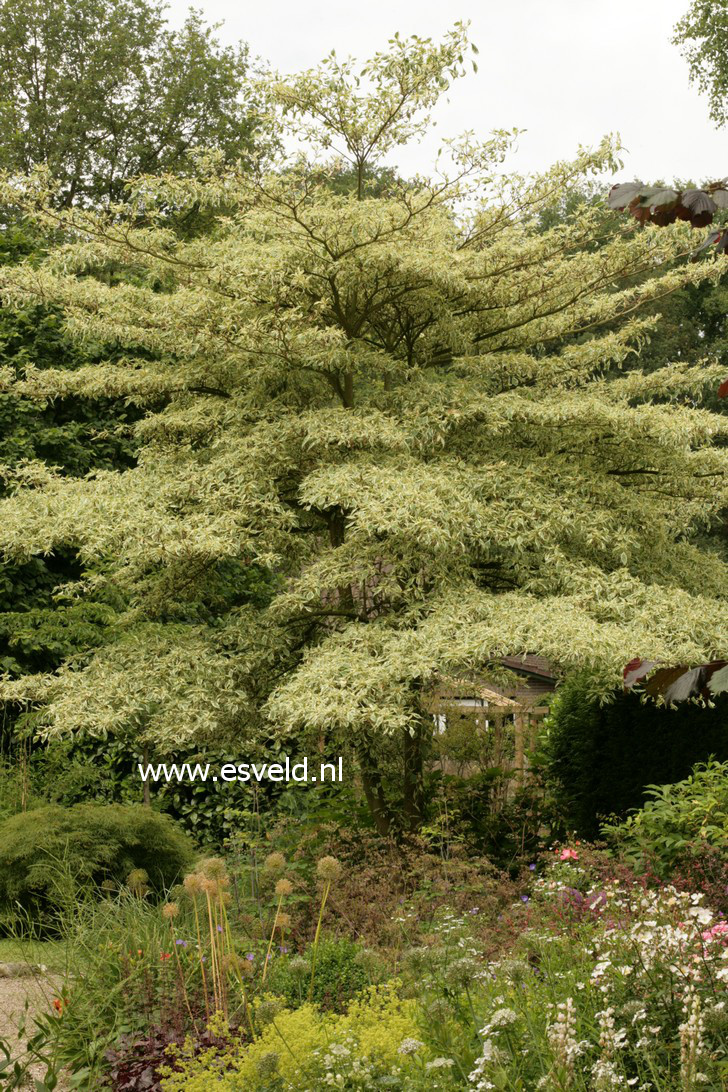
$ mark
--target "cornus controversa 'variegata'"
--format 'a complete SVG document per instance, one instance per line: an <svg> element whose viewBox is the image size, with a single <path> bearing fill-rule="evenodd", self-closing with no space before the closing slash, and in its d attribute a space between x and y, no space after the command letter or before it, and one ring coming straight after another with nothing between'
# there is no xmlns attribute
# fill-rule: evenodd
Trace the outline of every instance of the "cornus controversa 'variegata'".
<svg viewBox="0 0 728 1092"><path fill-rule="evenodd" d="M141 178L125 203L102 215L83 209L59 210L42 175L10 196L66 240L41 263L0 270L3 297L16 303L41 297L61 305L73 335L126 349L126 357L72 371L32 369L4 387L32 399L123 397L146 411L135 427L141 450L137 467L73 480L34 464L18 472L15 495L0 504L0 546L13 559L74 546L88 573L73 591L80 597L115 593L124 604L104 646L53 674L5 681L3 695L36 703L47 731L117 732L136 724L161 745L231 733L238 740L291 732L350 743L379 830L393 821L381 780L380 747L400 747L404 814L416 825L428 689L444 674L470 672L497 679L501 657L537 651L563 669L590 669L596 692L621 683L623 665L635 655L661 662L699 663L726 653L726 563L699 538L726 504L726 420L693 404L723 373L713 364L614 373L644 342L657 319L640 317L640 305L723 271L719 265L681 262L694 247L689 224L618 231L594 246L603 213L586 204L579 216L544 231L538 215L592 173L614 168L618 149L610 142L528 180L502 173L510 134L452 141L433 177L368 185L382 158L422 132L435 101L465 68L465 32L459 26L441 43L396 39L361 70L332 56L318 69L273 85L283 120L317 159L296 156L263 175L243 173L202 158L193 177ZM275 573L271 600L216 609L213 588L226 566L244 561ZM220 214L205 237L181 240L167 227L166 212L195 206ZM355 183L337 193L343 162Z"/></svg>

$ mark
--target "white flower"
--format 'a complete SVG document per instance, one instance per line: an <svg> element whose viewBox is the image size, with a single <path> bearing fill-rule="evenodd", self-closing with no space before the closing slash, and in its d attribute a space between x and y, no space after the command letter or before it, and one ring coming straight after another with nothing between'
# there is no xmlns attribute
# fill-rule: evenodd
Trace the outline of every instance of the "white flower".
<svg viewBox="0 0 728 1092"><path fill-rule="evenodd" d="M612 1061L600 1059L593 1066L591 1072L594 1079L593 1087L596 1092L607 1092L612 1089L617 1089L622 1087L622 1081Z"/></svg>
<svg viewBox="0 0 728 1092"><path fill-rule="evenodd" d="M509 1008L503 1008L496 1011L491 1017L489 1023L490 1029L507 1026L517 1021L518 1017L517 1013L513 1010Z"/></svg>
<svg viewBox="0 0 728 1092"><path fill-rule="evenodd" d="M405 1055L416 1054L424 1045L422 1042L412 1037L404 1038L398 1049L398 1053Z"/></svg>

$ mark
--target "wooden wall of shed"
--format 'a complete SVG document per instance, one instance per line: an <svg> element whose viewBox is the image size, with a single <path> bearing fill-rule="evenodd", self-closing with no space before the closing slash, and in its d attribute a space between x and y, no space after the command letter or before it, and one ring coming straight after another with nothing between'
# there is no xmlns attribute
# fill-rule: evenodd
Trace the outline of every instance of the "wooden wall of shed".
<svg viewBox="0 0 728 1092"><path fill-rule="evenodd" d="M466 719L471 720L473 731L492 733L494 764L513 772L505 782L501 796L503 802L527 782L529 774L528 754L535 745L541 721L549 710L543 699L553 691L553 685L547 680L525 678L509 689L491 686L486 689L495 697L490 701L476 697L468 697L466 688L462 686L441 687L431 700L430 707L434 717ZM469 777L481 771L477 765L463 766L446 759L435 763L434 767L458 776ZM503 704L497 703L497 695L501 695Z"/></svg>

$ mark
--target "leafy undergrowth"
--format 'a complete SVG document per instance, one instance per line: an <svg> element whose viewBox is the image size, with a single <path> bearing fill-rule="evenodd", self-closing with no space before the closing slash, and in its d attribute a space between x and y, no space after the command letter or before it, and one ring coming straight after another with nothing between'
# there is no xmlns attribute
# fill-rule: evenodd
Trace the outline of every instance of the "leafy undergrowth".
<svg viewBox="0 0 728 1092"><path fill-rule="evenodd" d="M214 1082L219 1092L387 1088L409 1092L443 1089L580 1090L631 1088L663 1092L725 1087L728 1076L728 1014L724 1005L728 972L728 923L706 905L702 894L681 892L669 884L653 889L597 849L579 845L561 847L533 866L530 888L491 921L489 911L474 905L465 913L439 908L423 934L412 903L403 905L396 922L411 938L387 982L364 991L340 1016L305 1002L296 1006L272 995L253 1002L254 1040L232 1036L222 1049L200 1050L191 1042L174 1054L176 1069L162 1081L163 1092L202 1092ZM500 928L506 951L492 958L493 926Z"/></svg>
<svg viewBox="0 0 728 1092"><path fill-rule="evenodd" d="M314 1092L327 1088L419 1092L490 1089L592 1092L615 1088L668 1092L726 1087L728 1079L728 1017L724 1001L728 979L728 923L703 892L681 890L595 846L576 842L551 848L525 863L516 881L499 874L487 863L450 854L444 859L416 840L401 848L319 830L314 851L287 857L276 849L252 869L216 858L200 862L161 906L134 888L79 907L67 937L74 971L45 1026L42 1046L54 1072L69 1069L78 1088L161 1092Z"/></svg>

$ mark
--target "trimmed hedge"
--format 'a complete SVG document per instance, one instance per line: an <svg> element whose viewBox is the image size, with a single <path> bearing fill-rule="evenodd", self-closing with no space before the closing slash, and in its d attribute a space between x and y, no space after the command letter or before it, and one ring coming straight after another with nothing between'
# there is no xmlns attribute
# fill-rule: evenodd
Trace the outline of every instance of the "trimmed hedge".
<svg viewBox="0 0 728 1092"><path fill-rule="evenodd" d="M623 818L630 809L641 807L648 798L644 788L651 784L670 784L686 778L695 764L713 757L719 761L728 761L728 696L721 696L711 709L684 702L672 709L649 702L643 703L637 694L617 692L611 702L603 705L586 697L583 681L577 677L566 682L556 694L548 722L548 737L545 741L546 770L567 828L587 838L598 837L601 820L613 815Z"/></svg>
<svg viewBox="0 0 728 1092"><path fill-rule="evenodd" d="M71 807L51 805L15 815L0 824L0 917L10 921L20 908L25 917L37 924L49 924L68 898L69 888L94 895L103 884L119 887L133 870L142 869L147 873L150 892L160 894L180 880L193 861L195 852L193 843L170 818L144 806L79 804Z"/></svg>

